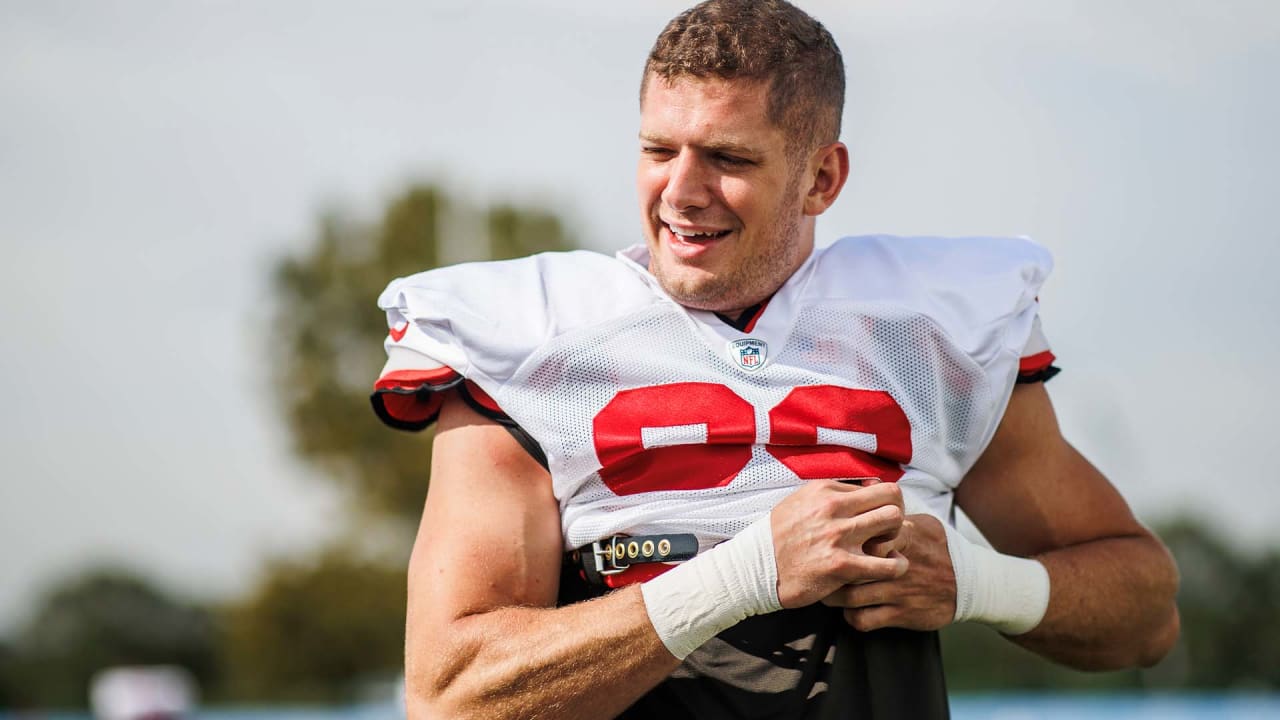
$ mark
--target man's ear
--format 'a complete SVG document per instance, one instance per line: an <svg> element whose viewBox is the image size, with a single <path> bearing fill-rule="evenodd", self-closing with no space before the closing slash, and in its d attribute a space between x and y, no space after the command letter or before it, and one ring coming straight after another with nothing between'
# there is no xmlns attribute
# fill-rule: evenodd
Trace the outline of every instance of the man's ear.
<svg viewBox="0 0 1280 720"><path fill-rule="evenodd" d="M807 176L811 181L804 199L803 211L805 215L814 216L820 215L834 203L848 178L850 170L848 149L842 142L836 142L824 146L815 151L810 160Z"/></svg>

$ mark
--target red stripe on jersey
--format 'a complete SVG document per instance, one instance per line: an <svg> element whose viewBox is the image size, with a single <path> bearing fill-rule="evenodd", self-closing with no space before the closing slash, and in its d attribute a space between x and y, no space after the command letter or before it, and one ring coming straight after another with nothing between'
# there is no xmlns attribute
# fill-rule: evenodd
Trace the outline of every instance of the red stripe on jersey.
<svg viewBox="0 0 1280 720"><path fill-rule="evenodd" d="M770 297L762 303L751 318L747 322L741 331L747 334L751 333L755 325L763 314L771 299Z"/></svg>
<svg viewBox="0 0 1280 720"><path fill-rule="evenodd" d="M1042 371L1049 367L1056 358L1054 354L1050 351L1046 350L1020 359L1019 366L1019 374L1034 374Z"/></svg>
<svg viewBox="0 0 1280 720"><path fill-rule="evenodd" d="M605 585L611 588L618 588L637 583L641 583L658 576L674 568L675 565L663 563L648 563L634 565L620 573L602 576Z"/></svg>
<svg viewBox="0 0 1280 720"><path fill-rule="evenodd" d="M475 402L491 412L505 416L505 412L500 407L486 392L469 379L463 381L467 392Z"/></svg>
<svg viewBox="0 0 1280 720"><path fill-rule="evenodd" d="M399 421L407 423L420 423L429 419L438 412L443 402L443 394L436 393L423 397L413 394L382 393L379 398L387 414Z"/></svg>
<svg viewBox="0 0 1280 720"><path fill-rule="evenodd" d="M426 385L441 385L458 378L458 373L446 365L439 368L424 370L398 370L387 373L378 379L374 387L375 391L398 389L416 389Z"/></svg>

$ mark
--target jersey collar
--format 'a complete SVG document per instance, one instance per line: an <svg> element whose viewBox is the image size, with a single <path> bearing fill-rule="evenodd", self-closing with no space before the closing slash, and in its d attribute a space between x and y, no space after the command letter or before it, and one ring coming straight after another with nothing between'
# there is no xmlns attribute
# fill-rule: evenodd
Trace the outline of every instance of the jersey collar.
<svg viewBox="0 0 1280 720"><path fill-rule="evenodd" d="M680 306L696 323L704 337L714 345L749 337L762 339L780 350L788 335L800 306L800 298L820 251L816 248L766 303L762 313L748 334L722 321L714 312L690 309ZM678 305L661 287L648 269L650 255L645 244L636 244L617 252L616 256L619 261L636 271L659 295Z"/></svg>

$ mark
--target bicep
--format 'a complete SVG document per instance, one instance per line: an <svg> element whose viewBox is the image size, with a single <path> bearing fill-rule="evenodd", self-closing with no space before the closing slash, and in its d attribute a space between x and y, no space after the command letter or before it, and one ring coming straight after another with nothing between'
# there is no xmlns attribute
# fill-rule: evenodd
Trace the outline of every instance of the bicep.
<svg viewBox="0 0 1280 720"><path fill-rule="evenodd" d="M1062 436L1047 393L1042 383L1017 385L993 440L957 489L957 502L997 550L1009 554L1028 556L1101 538L1147 534L1112 484Z"/></svg>
<svg viewBox="0 0 1280 720"><path fill-rule="evenodd" d="M433 447L431 480L423 516L409 565L409 630L412 635L468 615L508 606L554 606L556 598L562 550L558 506L553 495L550 476L504 428L476 413L455 395L444 402Z"/></svg>

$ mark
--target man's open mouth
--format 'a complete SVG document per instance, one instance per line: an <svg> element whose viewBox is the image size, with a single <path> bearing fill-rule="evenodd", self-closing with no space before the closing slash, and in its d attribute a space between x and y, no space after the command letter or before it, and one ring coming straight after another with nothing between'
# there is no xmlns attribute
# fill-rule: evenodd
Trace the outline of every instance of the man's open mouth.
<svg viewBox="0 0 1280 720"><path fill-rule="evenodd" d="M666 226L673 235L682 240L689 242L701 242L720 238L728 235L732 230L712 230L698 231L679 228L666 223Z"/></svg>

